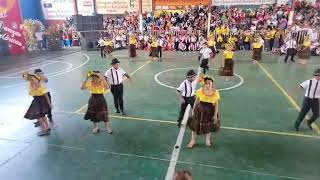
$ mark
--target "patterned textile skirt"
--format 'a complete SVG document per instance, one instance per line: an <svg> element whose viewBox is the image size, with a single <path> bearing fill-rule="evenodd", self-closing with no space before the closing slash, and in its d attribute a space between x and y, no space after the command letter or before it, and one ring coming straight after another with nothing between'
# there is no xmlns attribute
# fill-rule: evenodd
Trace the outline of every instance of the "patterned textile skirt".
<svg viewBox="0 0 320 180"><path fill-rule="evenodd" d="M224 76L233 76L233 72L234 62L232 59L225 59L224 62L225 62L225 66L219 70L219 75Z"/></svg>
<svg viewBox="0 0 320 180"><path fill-rule="evenodd" d="M104 49L106 54L111 54L113 50L113 48L109 45L104 48L106 49Z"/></svg>
<svg viewBox="0 0 320 180"><path fill-rule="evenodd" d="M93 122L98 122L102 121L107 122L109 121L108 114L108 110L107 103L105 99L103 94L92 94L89 100L88 104L88 108L86 113L84 117L85 120L89 120Z"/></svg>
<svg viewBox="0 0 320 180"><path fill-rule="evenodd" d="M151 51L149 56L154 57L158 57L158 52L157 47L151 47Z"/></svg>
<svg viewBox="0 0 320 180"><path fill-rule="evenodd" d="M25 115L24 114L24 118L31 120L37 119L40 118L45 117L46 113L47 115L50 110L50 107L45 96L44 95L42 96L34 96L30 106L29 107Z"/></svg>
<svg viewBox="0 0 320 180"><path fill-rule="evenodd" d="M258 48L254 48L253 51L252 59L254 60L261 61L262 57L262 47Z"/></svg>
<svg viewBox="0 0 320 180"><path fill-rule="evenodd" d="M215 107L212 103L200 102L197 104L194 110L194 114L189 119L187 124L190 129L198 135L205 134L212 132L217 132L220 128L220 118L218 113L218 121L215 125L213 117L215 112Z"/></svg>
<svg viewBox="0 0 320 180"><path fill-rule="evenodd" d="M303 46L301 51L299 51L298 55L300 59L310 59L311 54L310 47L307 48Z"/></svg>
<svg viewBox="0 0 320 180"><path fill-rule="evenodd" d="M132 59L133 58L137 56L136 50L136 46L132 44L130 44L129 55Z"/></svg>

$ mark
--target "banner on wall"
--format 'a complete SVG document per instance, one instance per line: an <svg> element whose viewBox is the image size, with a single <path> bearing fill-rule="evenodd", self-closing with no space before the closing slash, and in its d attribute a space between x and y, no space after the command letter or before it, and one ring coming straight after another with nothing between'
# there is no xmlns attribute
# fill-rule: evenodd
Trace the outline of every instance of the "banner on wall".
<svg viewBox="0 0 320 180"><path fill-rule="evenodd" d="M152 10L152 0L142 0L142 12L151 12ZM135 2L133 2L133 7L132 5L131 11L139 11L139 0L135 0Z"/></svg>
<svg viewBox="0 0 320 180"><path fill-rule="evenodd" d="M277 4L280 5L286 5L286 4L290 5L291 4L291 0L277 0Z"/></svg>
<svg viewBox="0 0 320 180"><path fill-rule="evenodd" d="M275 4L276 0L212 0L212 4L216 6L229 5L254 5L271 4Z"/></svg>
<svg viewBox="0 0 320 180"><path fill-rule="evenodd" d="M155 6L185 6L198 5L202 4L203 5L208 5L208 0L154 0Z"/></svg>
<svg viewBox="0 0 320 180"><path fill-rule="evenodd" d="M0 40L1 46L6 46L0 48L0 51L7 50L9 50L10 54L13 55L17 55L21 54L26 51L26 46L25 39L23 35L23 31L21 28L22 21L22 17L19 2L18 0L1 0L0 3ZM4 54L8 54L8 52L4 52Z"/></svg>
<svg viewBox="0 0 320 180"><path fill-rule="evenodd" d="M125 12L134 12L132 11L138 12L139 10L139 0L107 0L109 1L103 0L96 0L96 9L98 14L125 14ZM142 11L152 11L152 0L142 0Z"/></svg>
<svg viewBox="0 0 320 180"><path fill-rule="evenodd" d="M94 14L94 5L93 0L77 0L77 4L78 12L79 15L88 16L90 16Z"/></svg>
<svg viewBox="0 0 320 180"><path fill-rule="evenodd" d="M100 14L123 14L130 9L130 1L128 0L107 0L109 1L101 0L96 0L96 5L97 13Z"/></svg>
<svg viewBox="0 0 320 180"><path fill-rule="evenodd" d="M43 14L45 19L48 20L65 20L75 14L74 5L74 0L41 0L41 5Z"/></svg>

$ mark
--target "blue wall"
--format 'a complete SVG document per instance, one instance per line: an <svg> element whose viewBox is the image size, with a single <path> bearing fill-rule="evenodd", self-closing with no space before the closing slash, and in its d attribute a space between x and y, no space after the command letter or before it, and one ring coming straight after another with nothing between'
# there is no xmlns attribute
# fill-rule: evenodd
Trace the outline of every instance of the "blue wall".
<svg viewBox="0 0 320 180"><path fill-rule="evenodd" d="M44 20L40 0L20 0L20 4L22 13L23 19L37 19L41 21L46 25L46 21Z"/></svg>

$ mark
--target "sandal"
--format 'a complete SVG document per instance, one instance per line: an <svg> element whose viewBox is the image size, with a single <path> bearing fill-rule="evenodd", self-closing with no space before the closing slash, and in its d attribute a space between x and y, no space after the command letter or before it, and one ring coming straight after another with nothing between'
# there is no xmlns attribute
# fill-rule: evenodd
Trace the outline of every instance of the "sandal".
<svg viewBox="0 0 320 180"><path fill-rule="evenodd" d="M109 134L113 134L113 130L112 129L110 130L107 129L107 133Z"/></svg>
<svg viewBox="0 0 320 180"><path fill-rule="evenodd" d="M47 131L40 131L36 134L39 136L45 136L50 135L50 131L46 130Z"/></svg>
<svg viewBox="0 0 320 180"><path fill-rule="evenodd" d="M108 134L112 134L113 132L113 131L111 127L107 125L106 128Z"/></svg>
<svg viewBox="0 0 320 180"><path fill-rule="evenodd" d="M93 128L92 132L93 134L97 134L99 132L99 128Z"/></svg>
<svg viewBox="0 0 320 180"><path fill-rule="evenodd" d="M187 145L188 149L192 149L195 145L195 143L193 144L190 143Z"/></svg>
<svg viewBox="0 0 320 180"><path fill-rule="evenodd" d="M206 142L206 146L209 147L213 146L212 145L212 144L213 143L209 142L210 143Z"/></svg>

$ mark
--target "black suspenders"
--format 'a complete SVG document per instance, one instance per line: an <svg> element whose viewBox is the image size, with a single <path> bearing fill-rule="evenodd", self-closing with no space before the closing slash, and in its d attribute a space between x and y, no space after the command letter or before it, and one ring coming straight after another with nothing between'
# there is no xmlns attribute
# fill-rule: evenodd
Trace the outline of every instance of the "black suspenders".
<svg viewBox="0 0 320 180"><path fill-rule="evenodd" d="M115 84L114 78L113 75L113 71L114 70L110 69L111 70L111 74L113 85L117 85L120 84L119 81L118 75L117 71L115 71L116 73L117 83L119 84Z"/></svg>
<svg viewBox="0 0 320 180"><path fill-rule="evenodd" d="M185 97L187 97L187 84L188 83L184 82L185 88ZM192 95L192 91L193 91L192 87L192 83L190 83L190 98Z"/></svg>
<svg viewBox="0 0 320 180"><path fill-rule="evenodd" d="M115 84L113 74L112 68L111 70L110 68L111 72L111 75L113 83L114 86Z"/></svg>
<svg viewBox="0 0 320 180"><path fill-rule="evenodd" d="M317 89L319 81L317 81L314 91L313 98L315 98L315 96Z"/></svg>
<svg viewBox="0 0 320 180"><path fill-rule="evenodd" d="M118 84L116 85L120 84L118 76L117 69L116 72L117 82Z"/></svg>
<svg viewBox="0 0 320 180"><path fill-rule="evenodd" d="M192 85L192 81L190 84L190 98L192 95L192 90L193 92Z"/></svg>
<svg viewBox="0 0 320 180"><path fill-rule="evenodd" d="M312 84L312 80L310 80L309 85L307 97L309 98L310 93Z"/></svg>
<svg viewBox="0 0 320 180"><path fill-rule="evenodd" d="M186 82L184 82L185 90L185 97L187 97L187 86Z"/></svg>

